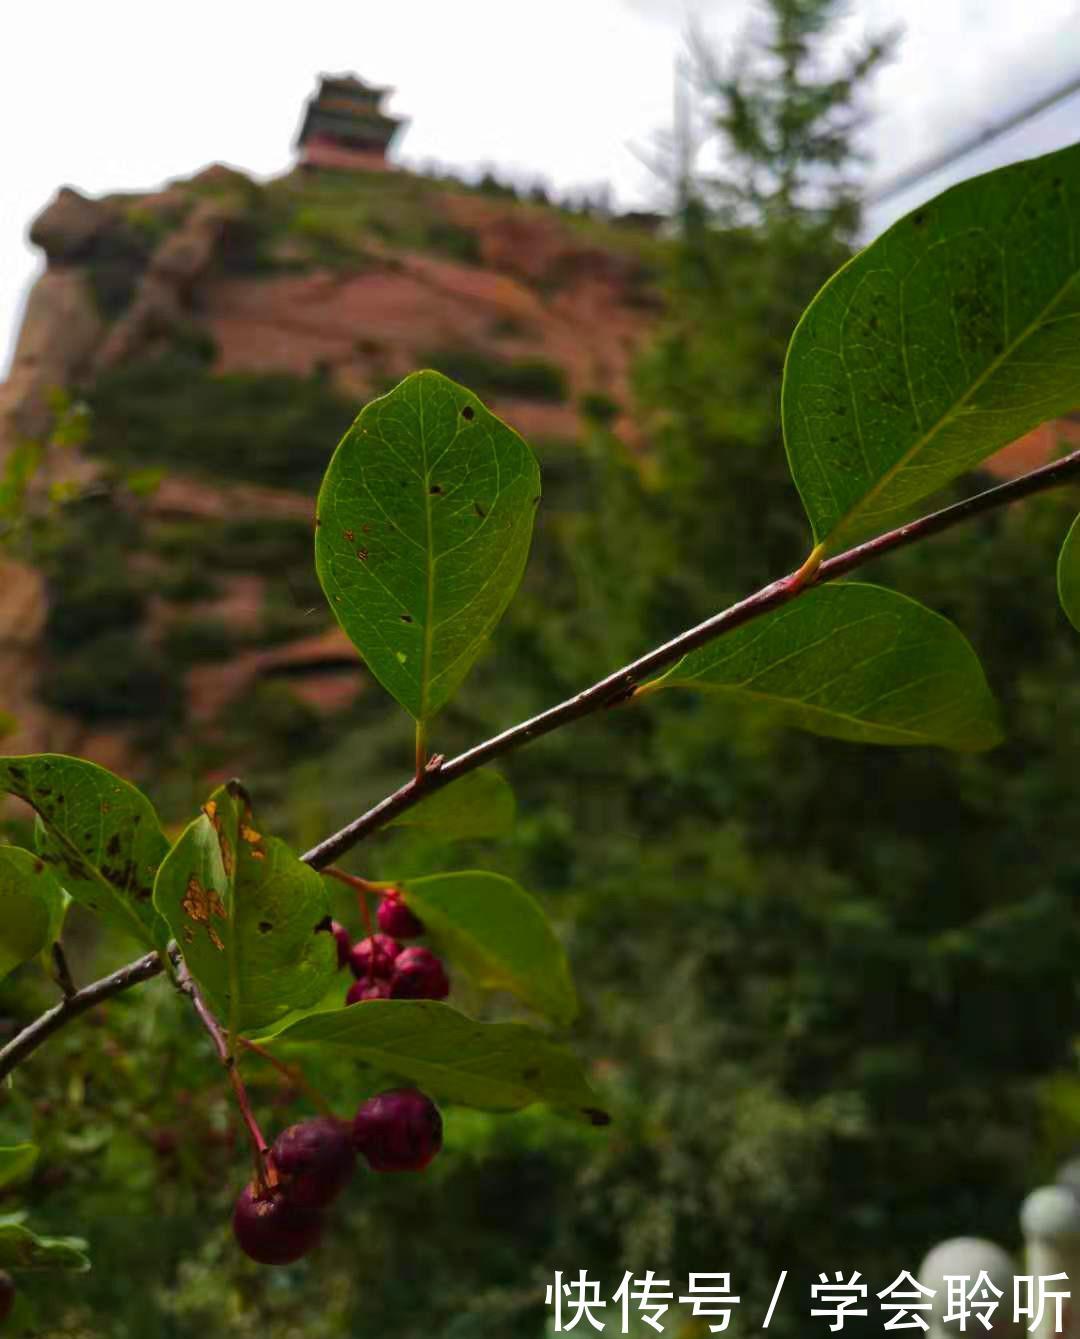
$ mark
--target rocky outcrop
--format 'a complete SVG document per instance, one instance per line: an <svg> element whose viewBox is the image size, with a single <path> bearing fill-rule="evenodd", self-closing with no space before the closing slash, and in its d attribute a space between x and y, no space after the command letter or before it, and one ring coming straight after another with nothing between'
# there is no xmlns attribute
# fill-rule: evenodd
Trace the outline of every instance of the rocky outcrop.
<svg viewBox="0 0 1080 1339"><path fill-rule="evenodd" d="M91 199L68 187L62 187L55 198L33 222L29 234L31 242L43 250L50 264L72 264L87 259L92 252L95 243L113 221L113 216L107 205Z"/></svg>
<svg viewBox="0 0 1080 1339"><path fill-rule="evenodd" d="M212 266L219 242L234 212L229 207L213 200L199 202L176 231L165 237L153 254L140 280L131 306L111 329L95 360L95 370L103 370L135 355L157 336L166 335L187 316L194 287Z"/></svg>
<svg viewBox="0 0 1080 1339"><path fill-rule="evenodd" d="M35 283L28 298L8 380L0 388L0 463L8 446L21 439L40 439L48 432L52 419L50 393L70 387L87 373L104 333L104 323L95 308L83 271L78 267L61 266L48 268Z"/></svg>

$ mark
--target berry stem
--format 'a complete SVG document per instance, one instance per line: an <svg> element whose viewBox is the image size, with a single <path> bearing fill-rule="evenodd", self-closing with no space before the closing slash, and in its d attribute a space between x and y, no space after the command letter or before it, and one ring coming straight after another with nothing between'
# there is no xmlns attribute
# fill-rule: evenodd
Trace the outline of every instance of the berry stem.
<svg viewBox="0 0 1080 1339"><path fill-rule="evenodd" d="M334 866L329 866L321 872L338 880L354 890L357 894L359 907L367 936L370 937L375 933L367 900L368 895L384 893L395 889L396 885L393 881L372 882L346 872Z"/></svg>
<svg viewBox="0 0 1080 1339"><path fill-rule="evenodd" d="M174 944L169 951L176 970L176 984L178 989L190 999L196 1014L211 1038L222 1064L226 1070L244 1123L253 1147L257 1186L262 1193L267 1189L266 1164L269 1147L252 1110L248 1093L239 1073L235 1055L231 1052L227 1035L207 1004L177 948Z"/></svg>
<svg viewBox="0 0 1080 1339"><path fill-rule="evenodd" d="M310 1099L322 1115L333 1118L335 1113L327 1100L314 1086L309 1083L299 1066L290 1065L282 1061L259 1045L245 1038L240 1038L240 1044L267 1062L292 1084L300 1088Z"/></svg>

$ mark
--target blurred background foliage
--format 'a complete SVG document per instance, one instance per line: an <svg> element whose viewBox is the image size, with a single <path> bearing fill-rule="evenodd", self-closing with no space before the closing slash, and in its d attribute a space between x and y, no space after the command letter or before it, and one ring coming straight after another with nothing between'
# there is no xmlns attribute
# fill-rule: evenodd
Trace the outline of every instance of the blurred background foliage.
<svg viewBox="0 0 1080 1339"><path fill-rule="evenodd" d="M0 1138L34 1138L44 1149L33 1183L18 1193L40 1228L88 1235L96 1268L89 1276L29 1282L44 1334L63 1336L341 1335L544 1336L543 1290L554 1270L591 1272L609 1297L626 1270L652 1269L681 1289L688 1271L730 1270L741 1297L729 1333L757 1331L780 1269L791 1273L771 1329L781 1339L806 1333L809 1284L821 1269L861 1269L876 1292L944 1236L973 1233L1016 1245L1018 1202L1074 1144L1080 1112L1074 1057L1079 876L1073 744L1080 730L1077 646L1053 595L1055 553L1078 496L1043 497L890 558L866 574L953 616L973 641L1003 702L1009 742L985 757L867 748L786 732L689 696L662 697L565 730L504 762L521 807L515 833L499 843L449 846L413 835L379 836L343 863L373 879L483 864L519 879L543 900L568 942L585 1009L572 1035L617 1117L609 1131L583 1131L538 1110L508 1118L448 1110L446 1152L425 1177L358 1176L321 1251L289 1271L258 1270L233 1248L227 1218L246 1165L222 1082L201 1031L159 981L69 1028L22 1068L0 1106ZM667 247L666 312L638 367L637 410L650 450L633 457L607 433L608 414L585 412L579 450L539 453L554 471L526 580L489 653L439 725L437 746L447 753L522 718L793 566L805 555L808 531L786 469L777 413L785 343L807 300L850 251L858 219L850 138L861 85L892 47L885 37L825 76L816 59L834 7L828 0L770 0L770 30L728 71L698 53L699 92L725 156L719 178L683 179L679 235ZM172 632L167 650L132 659L130 630L162 582L196 600L240 552L282 578L266 641L287 635L317 594L306 525L218 520L141 533L138 513L97 497L69 506L64 527L42 527L36 556L51 580L49 701L139 720L156 762L144 782L171 822L202 800L192 780L240 759L266 824L304 849L400 782L411 727L382 695L368 692L330 724L273 682L232 712L224 736L180 729L178 675L189 665L235 652L239 633L195 619ZM254 482L314 485L350 408L317 381L212 380L189 347L156 374L117 372L92 396L98 448L115 436L124 466L184 466ZM44 975L27 970L0 991L0 1014L14 1025L55 998ZM309 1109L256 1061L248 1065L259 1106L276 1129ZM81 981L127 952L73 915L73 958ZM311 1072L346 1112L360 1091L346 1066ZM532 368L541 392L561 395L559 379ZM683 1310L668 1332L700 1335ZM166 561L132 564L134 550Z"/></svg>

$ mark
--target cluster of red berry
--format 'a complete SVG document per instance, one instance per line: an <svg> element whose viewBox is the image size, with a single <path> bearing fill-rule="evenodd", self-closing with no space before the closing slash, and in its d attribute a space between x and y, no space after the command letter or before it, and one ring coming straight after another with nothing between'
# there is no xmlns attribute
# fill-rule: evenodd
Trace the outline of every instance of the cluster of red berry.
<svg viewBox="0 0 1080 1339"><path fill-rule="evenodd" d="M449 992L449 981L442 961L427 948L416 946L405 948L400 941L415 938L424 933L424 926L395 890L382 897L377 914L379 931L353 944L346 929L337 922L331 923L337 945L339 968L348 965L356 979L346 994L346 1005L374 999L444 999Z"/></svg>
<svg viewBox="0 0 1080 1339"><path fill-rule="evenodd" d="M232 1220L235 1237L243 1252L261 1264L289 1265L317 1246L324 1227L324 1211L353 1177L358 1152L376 1172L419 1171L428 1165L442 1146L442 1120L436 1104L416 1089L404 1088L384 1092L362 1103L351 1123L327 1115L288 1127L277 1138L269 1152L264 1183L253 1182L246 1186L236 1202Z"/></svg>

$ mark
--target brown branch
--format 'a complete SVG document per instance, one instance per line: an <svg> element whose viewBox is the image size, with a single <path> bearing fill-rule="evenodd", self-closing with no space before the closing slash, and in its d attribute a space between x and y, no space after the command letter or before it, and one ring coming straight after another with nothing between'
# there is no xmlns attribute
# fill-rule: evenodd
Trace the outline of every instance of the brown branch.
<svg viewBox="0 0 1080 1339"><path fill-rule="evenodd" d="M837 578L877 558L1009 504L1080 478L1080 450L1006 483L883 534L815 566L815 553L800 569L666 643L557 706L511 728L448 761L433 759L424 771L300 858L321 870L366 837L437 790L481 766L571 722L629 699L647 677L675 662L685 654L791 600L808 588ZM0 1080L59 1028L98 1003L160 973L164 966L158 954L149 954L73 994L24 1029L0 1051Z"/></svg>
<svg viewBox="0 0 1080 1339"><path fill-rule="evenodd" d="M431 794L477 768L567 724L627 700L651 676L701 646L798 597L803 591L837 578L880 557L1016 501L1080 477L1080 450L961 502L904 525L817 564L817 551L797 570L658 647L571 698L445 762L438 769L413 778L374 807L307 852L301 859L319 869L326 867L366 837Z"/></svg>
<svg viewBox="0 0 1080 1339"><path fill-rule="evenodd" d="M81 1015L100 1003L124 991L161 973L164 965L158 953L150 953L128 964L109 975L68 996L25 1028L0 1050L0 1079L4 1078L20 1063L50 1036L72 1019Z"/></svg>

